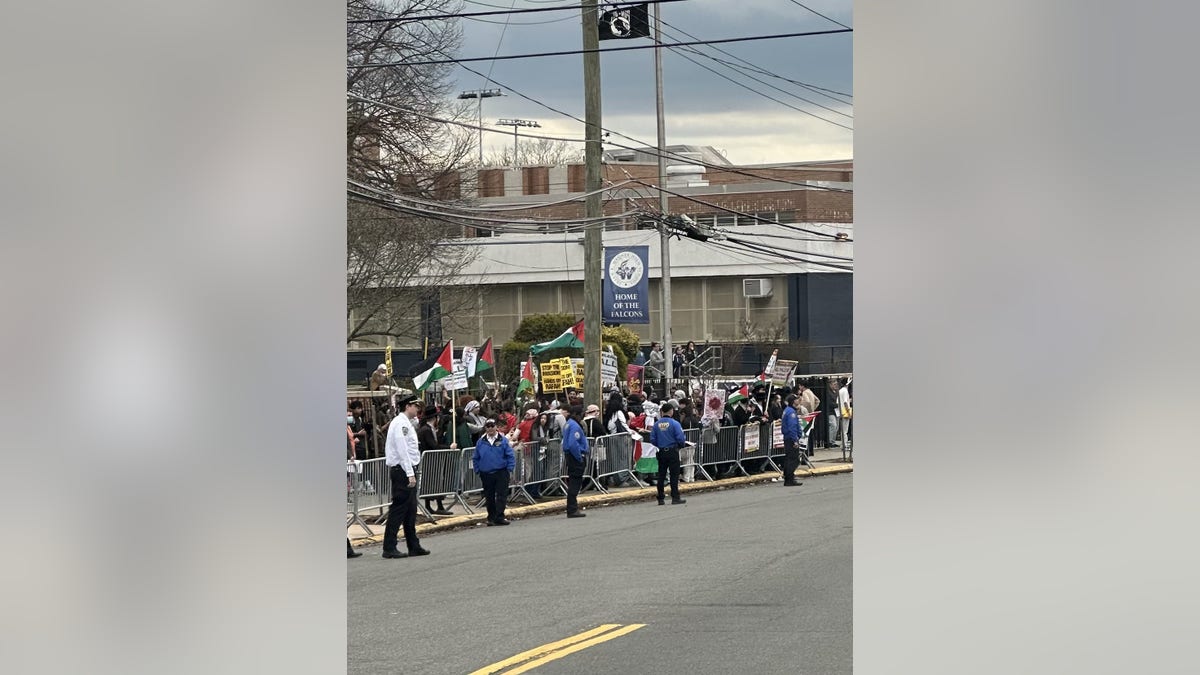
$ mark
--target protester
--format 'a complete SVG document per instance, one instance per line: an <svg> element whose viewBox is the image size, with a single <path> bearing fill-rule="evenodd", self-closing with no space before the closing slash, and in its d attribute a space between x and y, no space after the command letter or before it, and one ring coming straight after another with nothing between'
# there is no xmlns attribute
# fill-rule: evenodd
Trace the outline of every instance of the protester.
<svg viewBox="0 0 1200 675"><path fill-rule="evenodd" d="M577 497L582 485L582 480L585 469L585 455L588 449L587 438L576 416L580 413L562 408L558 413L565 419L562 447L566 464L568 479L567 502L567 518L577 518L586 516L578 507Z"/></svg>
<svg viewBox="0 0 1200 675"><path fill-rule="evenodd" d="M698 365L699 353L694 341L688 341L684 352L685 368L687 377L693 377L698 371Z"/></svg>
<svg viewBox="0 0 1200 675"><path fill-rule="evenodd" d="M839 378L830 378L829 383L829 403L826 409L828 412L827 416L828 422L828 436L829 440L827 444L830 447L840 447L839 427L840 421L840 394L841 384Z"/></svg>
<svg viewBox="0 0 1200 675"><path fill-rule="evenodd" d="M420 405L416 397L409 395L398 401L403 413L394 420L388 432L385 448L385 461L389 469L392 489L392 499L387 518L383 541L383 558L395 558L428 555L429 551L421 547L416 533L417 489L416 474L420 460L419 444L411 421L417 417ZM397 534L402 525L408 553L400 552L397 548Z"/></svg>
<svg viewBox="0 0 1200 675"><path fill-rule="evenodd" d="M680 450L686 442L682 428L673 417L674 407L669 400L658 409L662 416L654 425L651 430L649 442L657 447L658 468L657 479L657 500L659 505L665 505L665 481L669 473L671 484L672 505L683 504L687 501L681 497L679 492Z"/></svg>
<svg viewBox="0 0 1200 675"><path fill-rule="evenodd" d="M681 474L680 480L685 483L694 483L696 446L686 443L680 450ZM685 431L700 428L699 418L690 398L682 398L679 404L678 422Z"/></svg>
<svg viewBox="0 0 1200 675"><path fill-rule="evenodd" d="M780 420L782 417L784 410L784 405L782 399L781 394L776 392L771 394L770 401L767 408L767 416L771 421Z"/></svg>
<svg viewBox="0 0 1200 675"><path fill-rule="evenodd" d="M662 351L662 347L656 342L652 342L649 356L645 365L646 380L658 380L664 377L665 373L665 357Z"/></svg>
<svg viewBox="0 0 1200 675"><path fill-rule="evenodd" d="M495 421L489 418L484 424L484 433L476 444L472 460L473 466L481 481L488 512L487 522L489 526L511 524L504 516L511 472L515 470L515 454L507 438L500 434Z"/></svg>
<svg viewBox="0 0 1200 675"><path fill-rule="evenodd" d="M802 484L795 480L795 471L800 463L798 444L802 433L797 410L795 406L799 405L797 396L793 394L788 396L787 407L782 411L781 427L784 443L785 455L783 471L783 485L788 486L798 486Z"/></svg>
<svg viewBox="0 0 1200 675"><path fill-rule="evenodd" d="M463 407L465 422L470 433L470 439L472 445L483 434L485 418L481 416L480 411L481 405L478 401L470 400L465 403ZM461 439L459 445L466 445Z"/></svg>
<svg viewBox="0 0 1200 675"><path fill-rule="evenodd" d="M446 449L450 447L439 441L436 428L438 416L438 412L436 406L427 406L421 415L417 436L419 449L422 455L429 450ZM426 510L436 515L454 515L451 511L445 508L444 497L436 497L437 507L433 508L431 504L431 498L425 497L424 504Z"/></svg>

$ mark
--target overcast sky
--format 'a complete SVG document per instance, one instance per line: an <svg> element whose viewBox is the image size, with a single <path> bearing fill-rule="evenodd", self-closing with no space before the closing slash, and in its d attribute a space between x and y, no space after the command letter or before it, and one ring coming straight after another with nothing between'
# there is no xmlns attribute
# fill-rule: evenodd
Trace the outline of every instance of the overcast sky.
<svg viewBox="0 0 1200 675"><path fill-rule="evenodd" d="M732 162L743 164L853 158L852 132L739 87L667 50L664 54L666 144L711 145L725 152ZM705 40L842 28L788 0L686 0L663 4L664 41L691 41L680 30ZM509 54L579 49L582 41L577 0L464 0L463 12L570 5L573 11L510 15L506 28L503 16L481 17L490 21L463 19L464 43L459 57L484 57ZM804 83L852 95L852 34L833 34L696 47L708 55L731 61L719 48L772 73ZM602 55L603 126L654 145L656 136L654 94L653 49ZM465 64L531 97L583 118L582 55ZM753 76L785 91L781 92L701 56L686 54L707 67L802 110L852 128L851 106L794 84L759 74ZM582 125L512 94L483 101L484 126L492 126L499 117L538 120L545 135L583 138ZM841 23L853 26L850 0L807 0L803 4ZM476 75L457 67L453 73L460 90L493 88ZM485 153L500 145L511 147L511 127L502 127L508 135L484 134ZM601 48L652 43L649 38L601 41ZM834 110L823 109L794 97L799 96Z"/></svg>

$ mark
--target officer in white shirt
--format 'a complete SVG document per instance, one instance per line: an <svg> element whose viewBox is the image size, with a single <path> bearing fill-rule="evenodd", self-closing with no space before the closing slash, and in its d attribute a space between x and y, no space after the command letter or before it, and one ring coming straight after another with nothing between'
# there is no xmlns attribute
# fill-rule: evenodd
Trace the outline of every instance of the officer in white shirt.
<svg viewBox="0 0 1200 675"><path fill-rule="evenodd" d="M390 475L392 500L385 527L382 558L405 558L411 556L427 555L431 552L421 547L416 532L417 490L416 473L420 458L417 435L413 423L419 414L421 406L416 397L410 395L400 399L396 404L404 411L389 424L385 448L385 459ZM397 534L402 524L408 553L399 551L397 547Z"/></svg>

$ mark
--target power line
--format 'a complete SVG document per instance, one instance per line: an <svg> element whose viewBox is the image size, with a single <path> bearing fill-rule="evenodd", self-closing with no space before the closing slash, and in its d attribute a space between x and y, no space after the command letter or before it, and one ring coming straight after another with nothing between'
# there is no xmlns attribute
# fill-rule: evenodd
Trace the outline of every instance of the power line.
<svg viewBox="0 0 1200 675"><path fill-rule="evenodd" d="M798 86L802 86L817 95L826 97L831 101L835 101L840 103L851 104L850 102L842 100L837 97L831 96L828 94L837 94L848 98L853 97L849 94L842 94L842 92L824 88L816 85L785 77L777 73L771 72L760 66L753 64L749 61L718 47L713 47L708 47L721 54L724 54L732 59L744 62L744 66L737 65L723 59L719 59L712 55L706 54L701 54L723 65L740 70L744 68L776 79L780 79ZM683 29L666 22L661 22L662 24L684 36L692 38L692 40L700 40L700 38ZM697 49L690 49L697 53L702 53ZM801 99L806 101L806 97Z"/></svg>
<svg viewBox="0 0 1200 675"><path fill-rule="evenodd" d="M725 239L732 242L756 246L774 251L783 251L781 249L756 242L753 242L726 235ZM853 262L853 258L850 257L819 253L811 251L805 251L801 253L805 255L844 261Z"/></svg>
<svg viewBox="0 0 1200 675"><path fill-rule="evenodd" d="M714 204L680 193L646 183L637 179L633 179L634 182L663 191L671 195L734 215L743 216L756 221L804 232L837 240L844 240L838 236L768 220L757 216Z"/></svg>
<svg viewBox="0 0 1200 675"><path fill-rule="evenodd" d="M563 11L579 9L577 5L560 6L539 8L511 9L499 11L460 13L451 13L428 15L405 15L397 14L390 17L367 19L348 20L346 24L362 24L408 22L443 20L488 16ZM642 0L638 2L620 2L607 4L621 6L636 5L648 2L653 4L662 3L682 2L684 0Z"/></svg>
<svg viewBox="0 0 1200 675"><path fill-rule="evenodd" d="M652 44L589 50L566 50L562 51L509 55L493 57L479 57L406 62L348 65L348 69L359 69L404 66L412 67L429 65L454 64L473 62L533 58L638 50L655 48L660 45ZM719 44L811 36L850 33L854 29L838 29L834 30L816 31L709 40L681 43L666 43L661 45L666 48L707 44Z"/></svg>
<svg viewBox="0 0 1200 675"><path fill-rule="evenodd" d="M707 167L712 169L772 182L793 185L809 189L850 194L854 190L816 185L756 174L728 166L716 165L665 150L660 154L667 158ZM458 121L446 119L353 94L347 94L347 98L414 115L435 121L475 130L482 130L494 133L508 133L499 130ZM493 79L487 78L489 82L505 88L510 92L547 109L575 120L582 122L579 118L536 100ZM606 140L607 145L642 152L658 157L660 153L654 148L629 146ZM525 138L531 138L575 143L586 142L579 139L530 134L526 134ZM644 144L645 142L621 133L602 129L618 136ZM480 72L463 66L469 71L482 76Z"/></svg>
<svg viewBox="0 0 1200 675"><path fill-rule="evenodd" d="M738 86L791 109L850 131L854 131L852 127L839 123L798 107L755 89L707 66L678 51L676 55L682 57L695 65L728 81ZM852 118L851 116L845 114L791 93L774 87L780 91L837 114ZM762 80L756 80L762 84ZM702 56L706 56L695 52Z"/></svg>
<svg viewBox="0 0 1200 675"><path fill-rule="evenodd" d="M794 4L803 8L814 14L835 24L849 29L850 27L805 5L795 0L789 0Z"/></svg>

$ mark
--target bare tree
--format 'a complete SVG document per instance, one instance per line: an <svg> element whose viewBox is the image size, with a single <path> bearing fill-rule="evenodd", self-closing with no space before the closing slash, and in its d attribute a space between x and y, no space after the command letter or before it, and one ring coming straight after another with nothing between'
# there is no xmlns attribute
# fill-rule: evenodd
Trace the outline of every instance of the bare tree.
<svg viewBox="0 0 1200 675"><path fill-rule="evenodd" d="M468 105L451 97L450 64L411 66L404 63L448 58L458 50L462 35L456 20L416 20L423 16L458 13L460 0L347 0L347 19L381 21L347 24L347 180L411 199L457 201L462 190L461 172L475 147L472 133L445 121L473 121ZM351 189L347 211L347 340L383 343L389 338L416 338L441 331L443 319L457 315L456 309L475 303L478 288L456 284L460 270L471 260L474 251L461 240L462 227L443 218L428 218L390 207L370 189ZM429 313L434 313L438 326L431 327ZM377 64L401 64L365 68Z"/></svg>
<svg viewBox="0 0 1200 675"><path fill-rule="evenodd" d="M560 166L572 163L581 163L584 158L582 146L577 146L567 142L547 139L524 139L518 144L517 161L513 162L513 150L507 146L493 151L484 161L484 167L541 166Z"/></svg>

